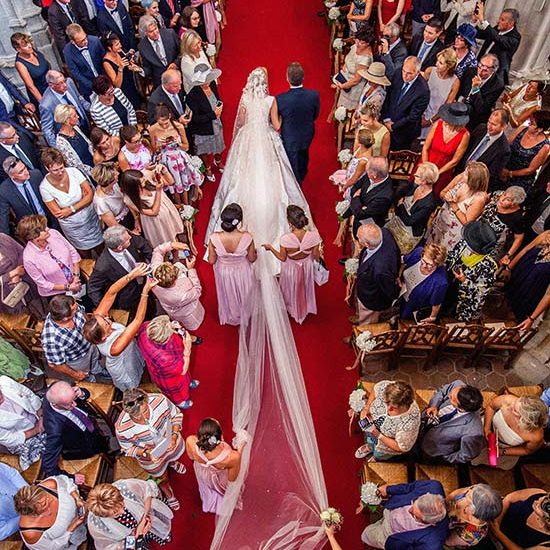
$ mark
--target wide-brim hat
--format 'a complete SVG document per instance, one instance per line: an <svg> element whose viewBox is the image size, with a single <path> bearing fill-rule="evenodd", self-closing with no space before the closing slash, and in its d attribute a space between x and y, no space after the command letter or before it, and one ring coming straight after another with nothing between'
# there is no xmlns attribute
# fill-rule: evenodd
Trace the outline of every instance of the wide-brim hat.
<svg viewBox="0 0 550 550"><path fill-rule="evenodd" d="M468 23L462 23L457 29L456 34L461 36L468 43L473 47L477 47L476 39L477 33L477 29L472 25Z"/></svg>
<svg viewBox="0 0 550 550"><path fill-rule="evenodd" d="M441 106L438 112L439 117L445 122L452 125L459 126L465 126L469 121L469 109L466 104L458 102L454 102L452 103L446 103Z"/></svg>
<svg viewBox="0 0 550 550"><path fill-rule="evenodd" d="M391 85L391 81L387 78L385 73L386 69L384 64L380 62L372 62L366 70L360 69L356 72L362 77L369 81L383 86L387 86Z"/></svg>
<svg viewBox="0 0 550 550"><path fill-rule="evenodd" d="M200 86L211 83L216 80L221 76L222 72L220 69L214 69L206 64L202 63L195 66L193 75L191 81L191 87Z"/></svg>
<svg viewBox="0 0 550 550"><path fill-rule="evenodd" d="M477 220L466 224L463 228L462 234L463 238L473 252L484 255L488 254L494 250L498 242L498 238L495 232L488 222Z"/></svg>

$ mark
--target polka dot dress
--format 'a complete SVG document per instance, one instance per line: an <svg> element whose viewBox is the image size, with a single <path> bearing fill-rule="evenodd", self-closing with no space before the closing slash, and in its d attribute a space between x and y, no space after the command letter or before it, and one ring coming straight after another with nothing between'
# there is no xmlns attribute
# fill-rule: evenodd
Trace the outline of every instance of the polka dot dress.
<svg viewBox="0 0 550 550"><path fill-rule="evenodd" d="M124 511L113 519L117 521L122 525L131 529L134 530L137 528L139 522L136 519L126 508ZM156 543L162 546L163 545L170 541L169 537L166 539L162 539L153 533L149 532L143 536L143 540L147 542L151 541Z"/></svg>

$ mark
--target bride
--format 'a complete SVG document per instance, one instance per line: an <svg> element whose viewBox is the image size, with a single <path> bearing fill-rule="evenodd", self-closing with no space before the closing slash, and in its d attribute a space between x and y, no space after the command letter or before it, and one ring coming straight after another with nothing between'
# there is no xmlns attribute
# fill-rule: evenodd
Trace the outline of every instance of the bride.
<svg viewBox="0 0 550 550"><path fill-rule="evenodd" d="M294 204L303 208L311 217L306 200L295 178L278 132L281 123L275 98L269 94L267 69L260 67L253 70L249 75L240 100L231 147L223 176L214 201L204 243L208 245L211 233L220 229L220 215L226 204L237 203L242 207L244 228L252 234L256 243L267 243L278 245L279 237L288 231L288 223L286 219L286 209L289 204ZM270 255L265 261L269 262L271 273L278 273L280 269L279 261Z"/></svg>

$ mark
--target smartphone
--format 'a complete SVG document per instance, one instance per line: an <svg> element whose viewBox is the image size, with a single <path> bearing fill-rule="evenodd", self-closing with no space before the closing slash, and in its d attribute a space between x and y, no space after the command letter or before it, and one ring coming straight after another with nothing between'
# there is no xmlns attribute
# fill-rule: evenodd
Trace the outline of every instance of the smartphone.
<svg viewBox="0 0 550 550"><path fill-rule="evenodd" d="M220 100L219 99L216 103L216 107L221 107L223 106L223 102Z"/></svg>
<svg viewBox="0 0 550 550"><path fill-rule="evenodd" d="M148 264L146 270L146 275L150 275L153 271L152 265Z"/></svg>
<svg viewBox="0 0 550 550"><path fill-rule="evenodd" d="M367 418L362 418L364 419L359 419L358 423L359 427L362 431L367 431L367 430L372 424L372 422Z"/></svg>
<svg viewBox="0 0 550 550"><path fill-rule="evenodd" d="M175 139L175 137L173 136L169 136L165 138L165 142L168 143L170 143L174 141Z"/></svg>
<svg viewBox="0 0 550 550"><path fill-rule="evenodd" d="M127 536L125 539L125 550L135 550L136 546L136 538L133 536Z"/></svg>

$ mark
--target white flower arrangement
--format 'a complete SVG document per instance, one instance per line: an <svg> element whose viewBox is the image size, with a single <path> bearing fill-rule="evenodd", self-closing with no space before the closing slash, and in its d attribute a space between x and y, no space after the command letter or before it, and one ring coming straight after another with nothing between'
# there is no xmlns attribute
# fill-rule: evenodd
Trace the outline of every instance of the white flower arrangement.
<svg viewBox="0 0 550 550"><path fill-rule="evenodd" d="M334 6L330 8L328 12L328 16L329 20L334 21L338 20L341 16L341 12L340 11L337 7Z"/></svg>
<svg viewBox="0 0 550 550"><path fill-rule="evenodd" d="M378 492L378 484L368 481L361 485L361 502L372 510L374 510L381 504L382 500Z"/></svg>
<svg viewBox="0 0 550 550"><path fill-rule="evenodd" d="M336 1L334 0L325 0L324 3L325 7L330 9L336 5Z"/></svg>
<svg viewBox="0 0 550 550"><path fill-rule="evenodd" d="M367 353L371 351L376 346L376 342L373 337L372 333L369 331L364 331L355 339L355 343L360 350Z"/></svg>
<svg viewBox="0 0 550 550"><path fill-rule="evenodd" d="M347 259L344 265L345 271L345 275L347 276L351 276L356 275L359 265L359 259L357 258L350 258L348 259Z"/></svg>
<svg viewBox="0 0 550 550"><path fill-rule="evenodd" d="M214 57L216 54L217 50L215 45L209 43L206 48L205 52L208 57Z"/></svg>
<svg viewBox="0 0 550 550"><path fill-rule="evenodd" d="M360 413L364 408L365 404L366 391L362 388L358 388L351 392L349 399L349 405L351 409L356 413Z"/></svg>
<svg viewBox="0 0 550 550"><path fill-rule="evenodd" d="M218 23L221 23L222 21L222 15L217 9L215 12L216 19Z"/></svg>
<svg viewBox="0 0 550 550"><path fill-rule="evenodd" d="M190 161L193 166L198 169L202 171L202 169L205 167L201 158L195 155L193 156L191 156Z"/></svg>
<svg viewBox="0 0 550 550"><path fill-rule="evenodd" d="M339 531L343 522L343 517L339 511L334 508L330 507L320 512L320 519L327 527L331 527L336 530Z"/></svg>
<svg viewBox="0 0 550 550"><path fill-rule="evenodd" d="M346 119L347 115L347 111L345 107L341 106L335 110L334 115L335 120L339 122L344 122Z"/></svg>
<svg viewBox="0 0 550 550"><path fill-rule="evenodd" d="M196 215L198 211L199 210L190 205L183 205L180 210L180 215L183 221L192 221Z"/></svg>
<svg viewBox="0 0 550 550"><path fill-rule="evenodd" d="M339 151L337 158L339 162L343 165L347 165L351 160L353 156L350 150L346 148Z"/></svg>
<svg viewBox="0 0 550 550"><path fill-rule="evenodd" d="M344 44L342 39L340 38L336 38L333 42L333 49L336 51L342 51L343 49Z"/></svg>
<svg viewBox="0 0 550 550"><path fill-rule="evenodd" d="M336 213L339 221L343 221L343 215L348 209L350 205L350 201L346 200L344 200L336 203L335 210Z"/></svg>

